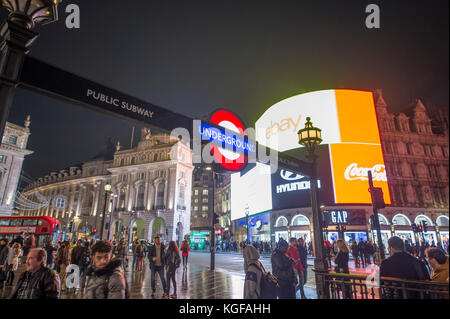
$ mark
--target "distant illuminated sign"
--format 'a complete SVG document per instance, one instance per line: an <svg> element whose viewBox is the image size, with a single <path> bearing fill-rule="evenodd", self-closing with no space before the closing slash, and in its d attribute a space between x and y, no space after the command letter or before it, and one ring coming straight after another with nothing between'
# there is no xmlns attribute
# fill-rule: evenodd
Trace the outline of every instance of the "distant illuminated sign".
<svg viewBox="0 0 450 319"><path fill-rule="evenodd" d="M322 180L326 180L326 175L331 175L334 200L335 204L357 203L366 204L371 204L371 197L368 191L368 170L372 171L375 187L382 187L385 203L390 205L391 202L374 103L372 92L336 89L312 92L295 96L277 103L267 110L256 123L256 139L259 143L272 148L281 152L300 148L297 131L305 127L306 117L311 117L314 126L322 129L323 146L328 147L328 160L330 164L330 170L318 170L318 177ZM287 177L294 180L289 182L277 183L278 187L272 192L279 194L308 189L306 178L302 183L300 177L291 174ZM319 162L325 159L319 156Z"/></svg>

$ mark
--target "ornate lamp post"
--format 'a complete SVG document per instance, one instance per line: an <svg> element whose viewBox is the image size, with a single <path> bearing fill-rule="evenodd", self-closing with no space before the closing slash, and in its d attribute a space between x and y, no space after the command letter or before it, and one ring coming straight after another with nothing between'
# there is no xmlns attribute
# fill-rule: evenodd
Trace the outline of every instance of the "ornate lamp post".
<svg viewBox="0 0 450 319"><path fill-rule="evenodd" d="M1 0L0 5L8 11L9 15L6 21L0 26L0 36L3 40L0 45L1 58L0 59L0 136L3 136L4 127L7 120L14 96L14 91L19 79L21 70L25 55L29 52L28 47L32 44L39 34L31 30L35 25L44 25L58 20L57 6L62 0Z"/></svg>
<svg viewBox="0 0 450 319"><path fill-rule="evenodd" d="M322 142L321 133L321 129L313 127L309 116L306 120L305 128L298 131L299 140L299 144L305 147L307 152L307 158L311 161L310 178L310 183L311 191L310 191L313 220L315 255L314 263L317 294L319 299L328 299L329 296L325 281L324 274L328 272L328 267L323 248L324 244L320 212L317 199L317 191L316 164L317 156L315 153L315 147Z"/></svg>
<svg viewBox="0 0 450 319"><path fill-rule="evenodd" d="M106 184L104 187L105 191L104 202L104 208L102 216L102 221L100 233L100 239L103 240L103 236L105 225L105 219L107 208L107 198L111 190L111 186L110 184Z"/></svg>

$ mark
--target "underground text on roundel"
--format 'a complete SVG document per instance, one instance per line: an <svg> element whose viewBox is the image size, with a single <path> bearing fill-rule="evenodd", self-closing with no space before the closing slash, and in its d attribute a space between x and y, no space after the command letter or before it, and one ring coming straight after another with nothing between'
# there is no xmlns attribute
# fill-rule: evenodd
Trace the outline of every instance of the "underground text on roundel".
<svg viewBox="0 0 450 319"><path fill-rule="evenodd" d="M208 317L214 317L215 312L219 313L228 314L270 314L270 304L255 304L237 303L233 303L225 304L221 307L217 306L195 305L187 303L179 307L179 314L191 314L204 315Z"/></svg>

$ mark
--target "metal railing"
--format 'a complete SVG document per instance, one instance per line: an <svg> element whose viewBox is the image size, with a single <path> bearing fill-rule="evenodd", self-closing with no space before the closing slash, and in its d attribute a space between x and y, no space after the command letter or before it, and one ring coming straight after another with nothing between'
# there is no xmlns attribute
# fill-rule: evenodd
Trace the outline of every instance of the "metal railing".
<svg viewBox="0 0 450 319"><path fill-rule="evenodd" d="M370 274L362 275L335 273L333 272L325 273L314 270L318 276L325 276L325 283L330 299L449 299L449 284L429 281L413 281L386 277L374 278L368 277ZM375 282L370 280L375 278Z"/></svg>

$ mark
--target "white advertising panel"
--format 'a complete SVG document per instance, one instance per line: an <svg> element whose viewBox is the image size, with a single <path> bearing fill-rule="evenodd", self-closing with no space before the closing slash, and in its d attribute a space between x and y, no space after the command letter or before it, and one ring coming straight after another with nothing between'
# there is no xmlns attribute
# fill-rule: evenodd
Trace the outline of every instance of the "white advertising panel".
<svg viewBox="0 0 450 319"><path fill-rule="evenodd" d="M249 215L267 211L272 209L271 177L270 166L258 163L256 166L248 171L237 173L231 175L231 221L245 217L248 210Z"/></svg>

